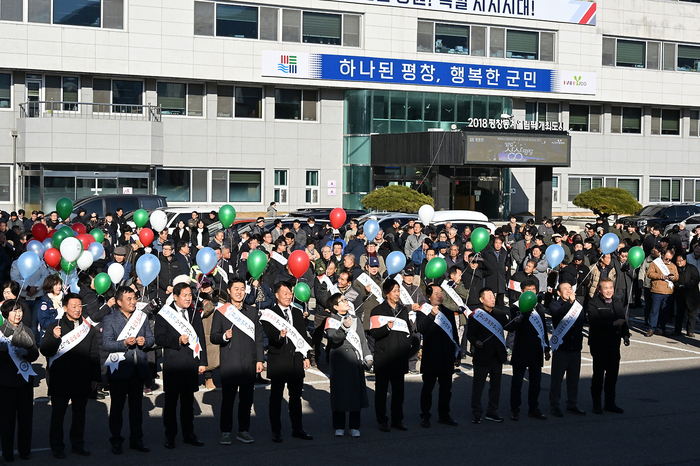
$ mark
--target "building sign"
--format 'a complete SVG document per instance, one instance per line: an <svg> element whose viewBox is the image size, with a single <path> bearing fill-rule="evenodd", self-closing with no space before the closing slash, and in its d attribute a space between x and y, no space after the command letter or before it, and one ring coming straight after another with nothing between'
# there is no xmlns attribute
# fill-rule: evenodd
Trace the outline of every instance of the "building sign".
<svg viewBox="0 0 700 466"><path fill-rule="evenodd" d="M274 77L384 83L518 91L596 95L596 74L591 72L581 72L543 69L441 62L324 54L297 53L293 54L275 51L263 51L262 62L262 75Z"/></svg>
<svg viewBox="0 0 700 466"><path fill-rule="evenodd" d="M596 3L586 1L570 0L332 0L330 1L371 5L379 5L403 8L410 8L435 11L444 11L476 15L493 16L503 18L517 18L589 25L596 26Z"/></svg>
<svg viewBox="0 0 700 466"><path fill-rule="evenodd" d="M523 135L517 134L465 133L466 145L466 153L465 164L485 164L506 166L511 168L515 167L550 166L560 166L565 167L570 166L570 136Z"/></svg>
<svg viewBox="0 0 700 466"><path fill-rule="evenodd" d="M522 121L524 120L506 119L469 118L467 120L467 128L499 130L540 131L565 131L563 122Z"/></svg>

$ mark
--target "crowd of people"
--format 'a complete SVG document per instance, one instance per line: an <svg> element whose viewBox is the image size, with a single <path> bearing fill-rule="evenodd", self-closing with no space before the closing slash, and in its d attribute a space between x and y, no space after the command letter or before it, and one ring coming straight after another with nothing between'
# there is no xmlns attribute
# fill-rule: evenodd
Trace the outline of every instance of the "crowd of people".
<svg viewBox="0 0 700 466"><path fill-rule="evenodd" d="M109 424L112 454L123 453L123 411L128 402L129 448L148 453L142 427L142 398L156 388L154 379L163 378L165 448L176 448L178 403L183 443L203 446L194 429L194 396L203 382L205 389L221 388L220 444L254 441L249 429L255 384L270 383L269 416L273 442L282 442L281 404L286 386L293 438L312 440L302 421L302 401L305 373L311 366L328 365L332 427L336 436L360 437L361 410L369 406L366 377L375 377L374 410L380 431L407 430L403 420L405 374L421 373L420 426L431 427L433 387L438 384L437 423L458 426L450 414L451 382L463 359L470 358L473 369L471 401L472 423L504 421L499 412L503 364L510 363L513 369L509 401L510 420L519 421L523 382L527 371L527 417L548 419L539 402L542 367L551 358L550 416L586 415L579 406L578 387L585 326L593 362L591 393L593 414L624 412L615 402L621 343L629 344L629 307L644 307L647 337L666 332L666 324L673 321L671 335L693 336L698 314L700 231L693 238L682 224L663 237L660 225L651 225L647 234L617 220L612 227L602 217L581 232L569 231L558 218L520 224L514 219L492 232L488 246L476 252L468 226L462 232L448 223L438 230L415 220L394 224L370 239L355 218L339 229L318 225L312 217L284 229L279 218L269 232L260 216L244 234L231 226L210 236L208 226L218 219L215 211L154 233L156 239L146 248L139 240L140 231L126 223L122 208L101 218L83 211L71 221L104 231L104 254L71 285L44 263L33 276L22 279L16 263L30 239L33 224L43 223L51 230L63 225L56 214L13 212L0 217L0 271L4 300L0 306L4 322L0 327L0 398L4 403L0 432L4 460L13 461L15 441L21 459L31 455L34 364L45 365L51 406L50 445L54 458L66 458L63 424L67 407L71 405L70 451L88 457L84 439L87 399L110 397ZM134 265L143 254L157 254L161 265L157 280L144 287ZM124 265L125 277L102 294L95 292L95 277L115 262ZM198 250L210 246L219 258L213 271L204 275L196 262ZM295 250L307 253L311 266L296 278L286 261ZM256 249L267 255L267 264L260 276L250 276L247 260ZM434 257L443 257L448 267L442 278L427 278L425 269ZM547 246L561 244L566 256L553 270L546 261ZM387 259L395 250L406 255L406 266L389 277ZM601 255L600 240L608 232L620 237L618 251ZM642 246L647 257L639 269L630 266L627 255L633 246ZM538 299L532 311L519 309L521 293L533 291ZM295 295L297 282L309 284L311 300ZM482 393L489 380L487 408L482 406ZM233 418L235 396L239 396L236 427ZM567 390L564 410L561 401L564 376Z"/></svg>

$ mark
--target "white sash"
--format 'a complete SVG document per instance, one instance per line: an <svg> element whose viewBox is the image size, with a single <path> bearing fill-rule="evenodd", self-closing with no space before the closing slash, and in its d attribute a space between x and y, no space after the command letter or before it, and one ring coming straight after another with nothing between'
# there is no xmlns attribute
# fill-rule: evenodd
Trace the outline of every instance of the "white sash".
<svg viewBox="0 0 700 466"><path fill-rule="evenodd" d="M116 341L122 341L132 337L136 337L143 325L147 320L147 315L139 309L132 313L132 314L124 327L118 336ZM109 354L103 366L105 367L109 367L111 373L117 370L119 363L125 359L125 352L116 352Z"/></svg>
<svg viewBox="0 0 700 466"><path fill-rule="evenodd" d="M18 369L18 374L22 375L26 382L28 382L29 376L37 375L32 368L30 363L23 359L24 358L17 354L19 348L11 344L11 340L0 332L0 342L5 342L7 345L8 354L9 354L12 360Z"/></svg>
<svg viewBox="0 0 700 466"><path fill-rule="evenodd" d="M384 300L382 296L382 291L379 285L374 282L366 273L362 273L357 279L362 285L366 286L370 286L371 292L375 297L380 305Z"/></svg>
<svg viewBox="0 0 700 466"><path fill-rule="evenodd" d="M363 354L361 341L359 335L352 329L346 329L346 338L350 343L356 351L356 355L358 356L358 359L362 360L362 354ZM342 326L342 321L332 318L328 318L326 321L325 330L332 329L338 329Z"/></svg>
<svg viewBox="0 0 700 466"><path fill-rule="evenodd" d="M329 277L328 276L324 274L323 276L322 274L322 278L319 278L319 282L323 284L326 284L326 288L330 291L333 286L333 284Z"/></svg>
<svg viewBox="0 0 700 466"><path fill-rule="evenodd" d="M415 303L411 296L406 289L403 284L403 280L401 275L397 275L393 278L399 286L400 290L400 299L403 304L410 307Z"/></svg>
<svg viewBox="0 0 700 466"><path fill-rule="evenodd" d="M434 321L448 336L454 344L456 348L455 356L457 356L461 350L460 346L455 340L453 334L453 328L451 323L447 317L441 312L435 315ZM420 310L424 315L428 316L431 314L433 306L429 303L427 303L422 306Z"/></svg>
<svg viewBox="0 0 700 466"><path fill-rule="evenodd" d="M217 310L242 332L254 341L255 341L255 323L232 304L225 304L223 303L217 307Z"/></svg>
<svg viewBox="0 0 700 466"><path fill-rule="evenodd" d="M480 323L485 327L505 346L506 346L504 335L504 331L502 325L495 318L485 311L478 309L473 313L473 318Z"/></svg>
<svg viewBox="0 0 700 466"><path fill-rule="evenodd" d="M272 255L273 260L274 260L283 265L286 265L288 261L284 256L273 250Z"/></svg>
<svg viewBox="0 0 700 466"><path fill-rule="evenodd" d="M446 294L451 298L458 307L467 307L461 297L457 294L456 290L449 285L447 281L443 281L441 287Z"/></svg>
<svg viewBox="0 0 700 466"><path fill-rule="evenodd" d="M170 325L181 335L188 335L188 342L187 346L192 350L193 357L198 358L201 352L201 347L198 335L188 320L185 319L181 313L169 306L165 306L159 311L158 315L164 318L166 322Z"/></svg>
<svg viewBox="0 0 700 466"><path fill-rule="evenodd" d="M539 313L534 310L532 310L529 317L529 321L533 326L537 332L540 340L541 340L542 347L544 350L547 346L545 340L545 330L543 322Z"/></svg>
<svg viewBox="0 0 700 466"><path fill-rule="evenodd" d="M292 342L295 347L295 351L300 353L305 357L307 357L311 347L303 336L298 332L296 328L283 317L271 310L267 309L260 310L260 320L268 322L278 330L287 330L287 338L291 339Z"/></svg>
<svg viewBox="0 0 700 466"><path fill-rule="evenodd" d="M370 319L370 329L374 328L378 328L382 327L386 325L390 322L393 322L393 328L389 330L399 331L407 333L407 336L410 336L410 332L407 324L405 320L393 317L380 315L378 316L372 316Z"/></svg>
<svg viewBox="0 0 700 466"><path fill-rule="evenodd" d="M666 265L664 263L661 257L659 257L652 262L658 267L662 274L667 276L670 275L670 271ZM669 279L664 280L666 281L668 288L673 289L674 287L674 283Z"/></svg>
<svg viewBox="0 0 700 466"><path fill-rule="evenodd" d="M71 331L66 335L61 337L61 341L57 353L53 356L49 358L49 366L50 368L54 361L78 345L88 334L91 327L89 322L85 319L83 319L83 323L79 326Z"/></svg>
<svg viewBox="0 0 700 466"><path fill-rule="evenodd" d="M554 330L550 339L550 344L553 351L557 350L561 344L565 335L572 327L582 311L582 305L576 300L567 313Z"/></svg>

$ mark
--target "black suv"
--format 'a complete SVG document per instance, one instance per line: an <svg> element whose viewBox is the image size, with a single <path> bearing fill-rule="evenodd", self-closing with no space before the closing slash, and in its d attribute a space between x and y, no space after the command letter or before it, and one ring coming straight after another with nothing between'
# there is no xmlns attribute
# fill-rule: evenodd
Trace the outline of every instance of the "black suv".
<svg viewBox="0 0 700 466"><path fill-rule="evenodd" d="M624 217L620 219L625 225L631 224L639 228L640 231L645 231L647 227L656 224L660 224L662 233L666 226L670 224L678 223L693 215L700 214L700 207L693 204L677 204L675 205L648 205L632 216Z"/></svg>

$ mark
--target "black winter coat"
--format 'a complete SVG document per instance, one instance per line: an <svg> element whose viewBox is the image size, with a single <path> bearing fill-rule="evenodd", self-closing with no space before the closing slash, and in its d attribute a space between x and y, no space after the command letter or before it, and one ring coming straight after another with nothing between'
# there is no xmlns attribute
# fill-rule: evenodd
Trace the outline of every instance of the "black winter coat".
<svg viewBox="0 0 700 466"><path fill-rule="evenodd" d="M582 349L583 331L585 312L580 312L579 316L572 326L563 337L557 351L565 351L580 352ZM559 298L551 302L549 306L549 311L551 316L553 328L556 329L562 320L571 309L572 303L563 300Z"/></svg>
<svg viewBox="0 0 700 466"><path fill-rule="evenodd" d="M258 318L258 313L256 308L244 304L241 312L253 322L255 327L255 341L237 327L218 310L214 312L210 337L211 343L220 346L220 370L222 383L226 385L234 385L254 384L256 377L256 362L264 363L263 331L262 326ZM231 328L233 337L229 340L225 340L225 334Z"/></svg>
<svg viewBox="0 0 700 466"><path fill-rule="evenodd" d="M452 374L454 371L454 363L457 357L456 353L459 349L455 346L455 342L459 342L454 313L442 305L440 305L439 310L450 322L452 329L452 340L447 334L435 321L435 316L431 313L427 315L420 311L416 312L416 328L423 336L423 349L421 363L421 373L433 375Z"/></svg>
<svg viewBox="0 0 700 466"><path fill-rule="evenodd" d="M0 333L11 340L12 344L18 347L26 349L28 353L22 358L29 363L36 361L39 355L39 351L35 343L33 333L30 329L31 328L20 324L16 329L6 322L0 326ZM7 349L0 349L0 386L9 387L21 387L28 384L33 385L33 378L31 375L28 381L25 381L23 376L18 373L18 369L11 357ZM22 339L24 344L16 344L12 337L16 334L22 334Z"/></svg>
<svg viewBox="0 0 700 466"><path fill-rule="evenodd" d="M544 354L542 344L536 329L530 321L530 314L523 314L521 322L514 321L508 325L508 331L515 331L514 345L511 360L512 366L529 367L543 367L544 363ZM536 308L531 312L537 312L541 319L545 329L544 334L545 345L549 347L549 342L546 328L546 324L544 308L541 304L537 304ZM511 306L511 316L518 312L517 306Z"/></svg>
<svg viewBox="0 0 700 466"><path fill-rule="evenodd" d="M376 328L369 329L370 335L375 339L374 352L375 373L385 373L389 375L407 374L408 370L408 360L411 349L411 332L412 325L409 319L409 308L398 302L396 308L393 310L386 299L382 304L373 308L370 315L370 319L374 316L385 316L394 317L405 321L409 330L409 334L402 331L391 331L387 325Z"/></svg>
<svg viewBox="0 0 700 466"><path fill-rule="evenodd" d="M303 355L295 350L295 347L289 337L280 338L280 331L271 324L263 321L262 326L269 341L268 352L268 361L267 374L270 379L285 382L296 379L302 379L305 377L304 365L304 359L308 359L308 355ZM293 326L309 344L304 318L300 310L290 306L292 318ZM284 318L284 313L278 304L272 307L272 311Z"/></svg>
<svg viewBox="0 0 700 466"><path fill-rule="evenodd" d="M506 362L507 358L506 348L498 338L482 324L475 320L472 313L468 320L467 333L468 340L473 346L473 365L490 366L495 358L502 364ZM490 314L504 327L508 324L508 316L505 311L499 308L494 308ZM483 344L483 348L476 348L476 342L480 340Z"/></svg>
<svg viewBox="0 0 700 466"><path fill-rule="evenodd" d="M496 293L500 294L506 292L508 281L510 278L510 265L511 261L509 253L505 247L502 247L497 258L495 249L490 245L483 253L484 263L490 274L486 277L485 286L491 288Z"/></svg>
<svg viewBox="0 0 700 466"><path fill-rule="evenodd" d="M588 303L587 309L589 324L589 332L588 343L590 347L619 347L621 338L630 335L627 322L620 326L613 326L614 321L625 318L625 307L620 299L614 298L611 303L606 303L598 292Z"/></svg>
<svg viewBox="0 0 700 466"><path fill-rule="evenodd" d="M159 258L161 269L157 278L158 294L159 298L164 301L168 298L167 288L173 285L173 280L180 275L189 273L189 271L183 271L180 263L174 255L170 255L170 260L164 256L161 255Z"/></svg>

